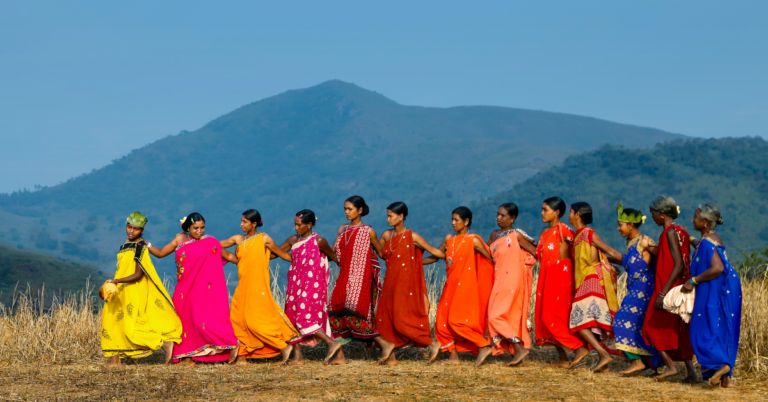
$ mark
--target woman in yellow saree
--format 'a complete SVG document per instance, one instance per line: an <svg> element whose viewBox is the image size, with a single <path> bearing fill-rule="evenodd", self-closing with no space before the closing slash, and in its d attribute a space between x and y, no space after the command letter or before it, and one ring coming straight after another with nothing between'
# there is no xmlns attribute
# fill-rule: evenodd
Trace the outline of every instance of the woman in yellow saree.
<svg viewBox="0 0 768 402"><path fill-rule="evenodd" d="M117 268L114 279L106 281L117 286L118 291L105 304L102 314L101 346L105 357L111 357L109 365L120 365L120 358L136 358L148 356L162 347L165 353L167 365L172 355L173 343L180 343L181 339L182 325L169 295L158 277L149 255L148 243L141 238L147 219L137 211L128 217L126 225L127 241L121 246L117 256Z"/></svg>

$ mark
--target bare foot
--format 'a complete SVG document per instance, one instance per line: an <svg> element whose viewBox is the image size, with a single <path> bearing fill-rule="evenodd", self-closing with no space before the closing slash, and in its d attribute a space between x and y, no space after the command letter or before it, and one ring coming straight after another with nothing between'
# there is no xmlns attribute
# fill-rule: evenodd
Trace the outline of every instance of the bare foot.
<svg viewBox="0 0 768 402"><path fill-rule="evenodd" d="M589 355L589 350L585 347L582 346L577 349L575 355L574 360L573 360L568 368L573 368L577 366L585 357Z"/></svg>
<svg viewBox="0 0 768 402"><path fill-rule="evenodd" d="M724 365L714 373L712 377L708 380L709 385L713 387L719 385L721 380L722 376L730 372L731 368L728 364Z"/></svg>
<svg viewBox="0 0 768 402"><path fill-rule="evenodd" d="M281 350L282 358L281 364L285 365L289 363L288 362L290 355L293 349L293 345L287 345L286 347Z"/></svg>
<svg viewBox="0 0 768 402"><path fill-rule="evenodd" d="M119 356L112 356L106 365L108 367L118 367L122 366Z"/></svg>
<svg viewBox="0 0 768 402"><path fill-rule="evenodd" d="M172 354L174 343L169 341L165 342L162 346L162 350L164 351L165 355L165 359L164 363L165 365L169 365L171 360L172 360Z"/></svg>
<svg viewBox="0 0 768 402"><path fill-rule="evenodd" d="M450 355L448 359L441 362L443 364L456 365L460 365L460 361L457 350L455 349L450 352Z"/></svg>
<svg viewBox="0 0 768 402"><path fill-rule="evenodd" d="M324 364L331 365L344 365L348 363L346 359L344 358L343 354L339 354L331 360Z"/></svg>
<svg viewBox="0 0 768 402"><path fill-rule="evenodd" d="M529 355L530 351L529 349L521 348L520 350L516 350L513 358L511 362L507 364L507 366L512 367L519 366L523 361L525 357Z"/></svg>
<svg viewBox="0 0 768 402"><path fill-rule="evenodd" d="M561 360L557 362L547 366L549 368L562 368L567 369L571 367L571 363L569 361L565 360Z"/></svg>
<svg viewBox="0 0 768 402"><path fill-rule="evenodd" d="M722 377L721 383L721 387L726 388L730 388L734 385L732 383L732 379L729 375L728 377Z"/></svg>
<svg viewBox="0 0 768 402"><path fill-rule="evenodd" d="M192 366L196 365L196 362L192 360L192 358L187 357L189 358L184 358L180 360L179 365L183 365Z"/></svg>
<svg viewBox="0 0 768 402"><path fill-rule="evenodd" d="M395 344L387 341L382 338L379 342L382 349L382 353L381 358L376 364L382 364L389 359L391 355L392 355L395 348Z"/></svg>
<svg viewBox="0 0 768 402"><path fill-rule="evenodd" d="M232 364L234 363L237 358L238 360L239 344L238 347L234 348L230 350L230 357L228 361L228 364Z"/></svg>
<svg viewBox="0 0 768 402"><path fill-rule="evenodd" d="M654 379L658 382L662 382L666 380L668 378L674 376L678 374L678 371L676 367L672 366L673 367L667 366L666 365L663 372L658 376Z"/></svg>
<svg viewBox="0 0 768 402"><path fill-rule="evenodd" d="M429 357L428 364L431 364L436 358L440 350L441 344L439 341L435 340L430 344L428 348L429 352Z"/></svg>
<svg viewBox="0 0 768 402"><path fill-rule="evenodd" d="M231 364L238 365L247 365L247 359L243 356L237 356L236 360Z"/></svg>
<svg viewBox="0 0 768 402"><path fill-rule="evenodd" d="M485 361L487 357L491 354L492 350L491 346L487 346L479 349L478 355L477 358L475 362L475 366L478 367Z"/></svg>
<svg viewBox="0 0 768 402"><path fill-rule="evenodd" d="M384 362L380 363L383 365L392 366L394 366L398 364L395 353L392 353L388 359Z"/></svg>
<svg viewBox="0 0 768 402"><path fill-rule="evenodd" d="M613 358L608 354L604 355L606 356L601 356L601 357L597 364L593 369L593 372L598 372L609 371L608 366L612 361L613 363Z"/></svg>
<svg viewBox="0 0 768 402"><path fill-rule="evenodd" d="M630 366L623 370L618 373L621 375L626 375L640 371L642 371L646 369L646 367L644 363L643 363L641 359L636 359L631 361Z"/></svg>
<svg viewBox="0 0 768 402"><path fill-rule="evenodd" d="M328 345L328 351L323 363L327 364L330 360L336 353L338 351L339 351L342 345L338 342L332 340Z"/></svg>

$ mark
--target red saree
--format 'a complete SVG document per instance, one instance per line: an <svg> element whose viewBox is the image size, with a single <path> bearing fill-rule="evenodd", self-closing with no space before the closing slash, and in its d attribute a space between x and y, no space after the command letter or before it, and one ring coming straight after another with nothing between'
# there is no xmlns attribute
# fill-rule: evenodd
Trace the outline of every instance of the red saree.
<svg viewBox="0 0 768 402"><path fill-rule="evenodd" d="M663 231L658 242L659 251L656 267L654 292L649 303L642 330L642 337L659 351L666 351L675 360L688 360L692 358L693 354L689 333L689 325L684 323L679 315L670 313L665 310L658 310L654 308L657 296L671 275L674 268L674 262L668 242L667 235L670 230L675 230L678 236L684 264L682 276L674 282L673 287L683 284L690 279L690 243L688 231L674 223Z"/></svg>
<svg viewBox="0 0 768 402"><path fill-rule="evenodd" d="M477 355L479 348L491 345L485 337L487 325L487 313L488 303L493 285L493 266L492 262L480 254L475 252L473 244L474 234L467 234L454 237L447 241L446 258L447 279L438 305L436 323L436 333L438 341L442 343L441 351L450 352L455 349L459 352L470 352Z"/></svg>
<svg viewBox="0 0 768 402"><path fill-rule="evenodd" d="M340 273L332 293L329 317L334 338L344 338L353 337L363 339L369 339L378 336L373 324L373 314L380 288L379 277L380 269L378 259L371 245L370 234L370 227L366 225L359 225L345 228L343 232L339 235L334 248L339 260Z"/></svg>
<svg viewBox="0 0 768 402"><path fill-rule="evenodd" d="M422 251L414 246L412 231L408 230L401 234L393 235L388 242L383 245L387 269L376 312L376 330L384 339L400 347L413 340L415 347L425 347L432 342L429 318L429 300L427 294L422 262Z"/></svg>
<svg viewBox="0 0 768 402"><path fill-rule="evenodd" d="M574 350L583 346L583 342L569 331L569 321L574 293L574 284L573 262L570 258L560 260L560 243L564 241L572 245L574 232L562 222L556 226L548 229L541 235L537 249L540 265L536 294L535 319L536 345L550 344Z"/></svg>

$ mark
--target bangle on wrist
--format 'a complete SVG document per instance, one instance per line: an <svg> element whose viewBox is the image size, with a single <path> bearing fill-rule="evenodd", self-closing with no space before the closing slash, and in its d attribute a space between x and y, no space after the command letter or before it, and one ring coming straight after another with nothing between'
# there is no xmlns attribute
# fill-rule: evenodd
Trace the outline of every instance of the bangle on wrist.
<svg viewBox="0 0 768 402"><path fill-rule="evenodd" d="M690 242L694 242L692 241L696 240L695 236L690 236L689 239Z"/></svg>
<svg viewBox="0 0 768 402"><path fill-rule="evenodd" d="M691 277L693 278L690 278L689 282L694 285L697 285L698 284L696 280L695 281L695 277Z"/></svg>
<svg viewBox="0 0 768 402"><path fill-rule="evenodd" d="M662 297L666 296L666 294L662 292L658 292L660 293L658 295Z"/></svg>
<svg viewBox="0 0 768 402"><path fill-rule="evenodd" d="M119 283L119 279L114 279L113 282L113 284L117 284Z"/></svg>

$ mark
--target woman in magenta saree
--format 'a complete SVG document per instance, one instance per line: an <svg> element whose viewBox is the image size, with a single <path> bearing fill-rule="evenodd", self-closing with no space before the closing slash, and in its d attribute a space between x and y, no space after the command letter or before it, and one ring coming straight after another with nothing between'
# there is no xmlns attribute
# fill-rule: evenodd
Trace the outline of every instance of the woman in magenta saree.
<svg viewBox="0 0 768 402"><path fill-rule="evenodd" d="M173 361L191 365L196 361L210 362L231 361L237 350L238 341L230 321L229 300L223 268L227 261L237 263L237 257L222 248L218 240L212 237L204 235L204 220L199 214L195 213L184 219L182 225L185 233L177 235L173 241L161 249L150 246L152 254L161 258L175 251L178 281L173 296L173 302L182 323L181 343L175 346L173 352Z"/></svg>

